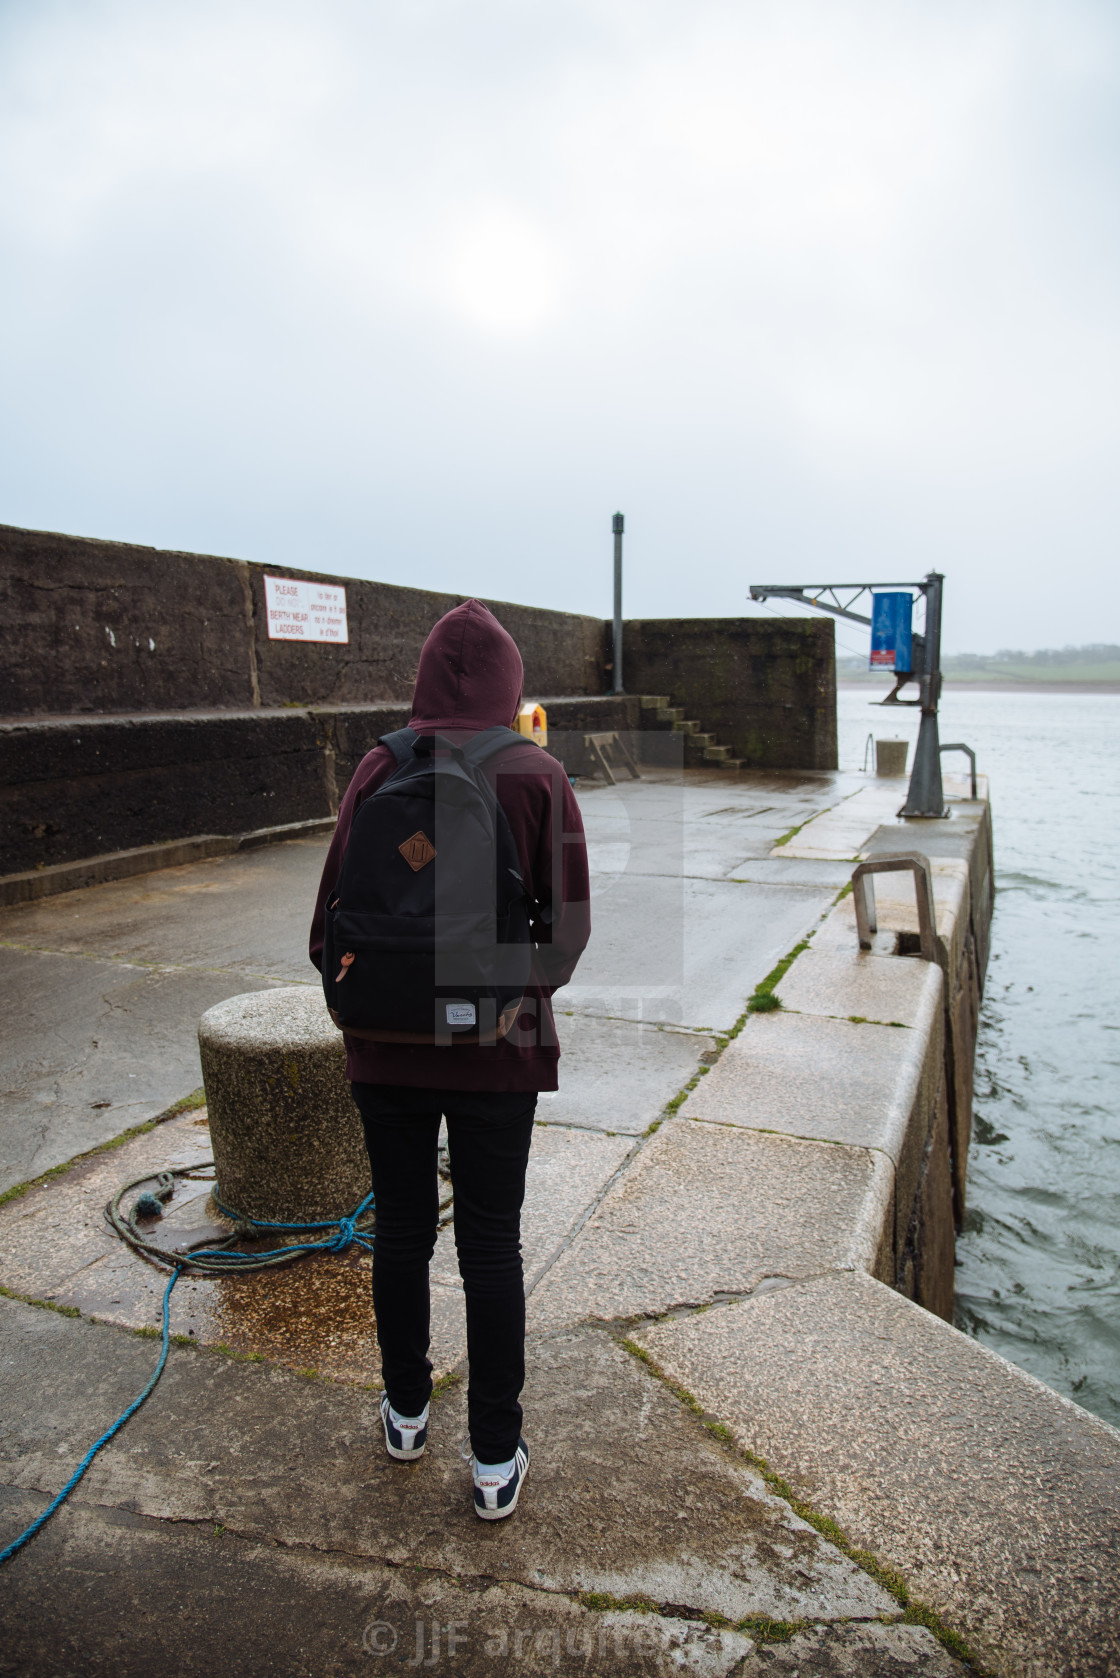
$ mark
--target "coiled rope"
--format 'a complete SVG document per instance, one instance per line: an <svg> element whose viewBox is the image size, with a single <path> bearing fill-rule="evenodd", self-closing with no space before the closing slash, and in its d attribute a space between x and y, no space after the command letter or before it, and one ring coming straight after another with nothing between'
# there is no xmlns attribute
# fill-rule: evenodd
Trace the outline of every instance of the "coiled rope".
<svg viewBox="0 0 1120 1678"><path fill-rule="evenodd" d="M213 1165L213 1160L168 1172L150 1173L122 1186L105 1207L106 1219L117 1235L146 1260L171 1271L162 1299L161 1347L156 1367L140 1393L84 1455L71 1477L42 1513L0 1553L2 1566L42 1528L76 1487L102 1448L117 1434L151 1394L164 1371L170 1344L170 1298L177 1281L185 1272L212 1276L266 1269L317 1252L343 1252L354 1244L372 1252L375 1239L368 1226L374 1210L374 1194L367 1195L349 1216L306 1223L285 1223L254 1219L227 1208L214 1196L215 1205L235 1227L218 1245L207 1245L208 1238L185 1250L172 1252L151 1242L136 1225L136 1217L162 1216L164 1204L173 1194L175 1177L189 1177ZM318 1231L331 1231L317 1240L291 1242L265 1253L231 1250L230 1244L240 1239L259 1239L257 1232L298 1235ZM141 1194L126 1214L121 1202L131 1191L154 1181L156 1189ZM450 1196L440 1203L440 1228L450 1221Z"/></svg>
<svg viewBox="0 0 1120 1678"><path fill-rule="evenodd" d="M182 1270L210 1276L267 1269L315 1252L344 1252L352 1243L372 1252L373 1236L358 1227L360 1220L368 1220L374 1205L374 1194L367 1195L349 1216L306 1223L265 1221L233 1211L213 1195L214 1206L235 1227L215 1245L209 1236L175 1253L148 1240L136 1224L136 1217L162 1214L163 1202L172 1195L175 1176L190 1177L213 1166L213 1161L203 1161L193 1166L142 1177L122 1185L105 1208L105 1217L116 1234L141 1256L162 1267L175 1266ZM233 1241L259 1239L259 1233L296 1235L318 1231L332 1231L316 1240L290 1242L266 1252L248 1252L230 1248ZM127 1214L121 1204L130 1192L153 1180L157 1185L156 1193L142 1193Z"/></svg>

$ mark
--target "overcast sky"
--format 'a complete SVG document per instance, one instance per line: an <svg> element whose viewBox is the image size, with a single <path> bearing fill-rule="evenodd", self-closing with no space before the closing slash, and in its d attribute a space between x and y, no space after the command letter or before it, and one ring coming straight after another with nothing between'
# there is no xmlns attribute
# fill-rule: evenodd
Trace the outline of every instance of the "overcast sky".
<svg viewBox="0 0 1120 1678"><path fill-rule="evenodd" d="M1120 639L1120 182L1120 9L1113 0L460 0L68 0L0 0L0 521L608 613L612 511L627 513L627 615L740 615L750 582L900 579L944 569L948 651Z"/></svg>

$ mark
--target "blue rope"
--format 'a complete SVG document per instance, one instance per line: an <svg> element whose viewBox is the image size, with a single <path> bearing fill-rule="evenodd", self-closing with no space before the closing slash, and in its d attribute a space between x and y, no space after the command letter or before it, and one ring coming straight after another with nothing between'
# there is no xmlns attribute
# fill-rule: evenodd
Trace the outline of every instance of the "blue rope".
<svg viewBox="0 0 1120 1678"><path fill-rule="evenodd" d="M371 1192L355 1209L352 1214L340 1218L307 1223L274 1222L243 1216L228 1208L214 1195L214 1203L220 1212L232 1222L251 1225L255 1229L270 1230L287 1233L325 1229L336 1230L332 1236L319 1241L295 1243L271 1252L251 1254L232 1253L219 1249L192 1249L190 1258L219 1261L225 1268L251 1268L265 1260L280 1256L290 1256L319 1251L343 1252L351 1243L373 1251L374 1238L357 1231L356 1222L374 1203L374 1196Z"/></svg>
<svg viewBox="0 0 1120 1678"><path fill-rule="evenodd" d="M1 1566L36 1534L67 1498L82 1478L98 1453L120 1430L153 1391L164 1369L169 1350L169 1315L170 1295L181 1273L178 1266L170 1276L163 1296L162 1309L162 1343L159 1358L154 1371L138 1396L87 1452L67 1482L46 1508L21 1535L0 1552Z"/></svg>
<svg viewBox="0 0 1120 1678"><path fill-rule="evenodd" d="M293 1244L269 1253L246 1254L217 1249L193 1250L175 1262L162 1298L162 1337L160 1353L155 1369L140 1393L86 1453L67 1482L42 1513L12 1542L0 1552L0 1567L34 1536L60 1507L80 1481L101 1449L113 1439L151 1394L163 1373L169 1350L170 1296L180 1276L197 1260L207 1261L207 1268L213 1269L215 1260L229 1270L259 1268L265 1260L319 1251L343 1252L352 1243L373 1251L373 1238L356 1230L356 1221L374 1204L374 1196L370 1193L350 1215L337 1219L311 1223L273 1223L241 1216L215 1201L223 1215L240 1224L292 1233L307 1230L334 1229L335 1234L323 1240Z"/></svg>

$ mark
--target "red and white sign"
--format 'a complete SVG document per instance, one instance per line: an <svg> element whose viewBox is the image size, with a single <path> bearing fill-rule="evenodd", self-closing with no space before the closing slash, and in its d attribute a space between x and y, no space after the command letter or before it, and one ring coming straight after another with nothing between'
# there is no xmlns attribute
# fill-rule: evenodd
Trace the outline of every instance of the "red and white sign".
<svg viewBox="0 0 1120 1678"><path fill-rule="evenodd" d="M349 641L345 587L329 584L265 575L264 579L269 639L343 644Z"/></svg>

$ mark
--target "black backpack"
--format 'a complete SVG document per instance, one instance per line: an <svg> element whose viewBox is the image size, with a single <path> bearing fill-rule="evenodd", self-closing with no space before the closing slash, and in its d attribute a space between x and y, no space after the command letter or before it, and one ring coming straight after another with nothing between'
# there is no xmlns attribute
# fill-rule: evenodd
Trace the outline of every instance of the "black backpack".
<svg viewBox="0 0 1120 1678"><path fill-rule="evenodd" d="M530 905L509 823L481 766L496 753L525 739L511 729L495 726L460 744L405 728L380 738L396 757L398 768L360 806L353 822L339 877L326 909L323 983L328 1008L336 1024L352 1035L378 1041L434 1044L491 1043L506 1034L517 1017L531 971Z"/></svg>

